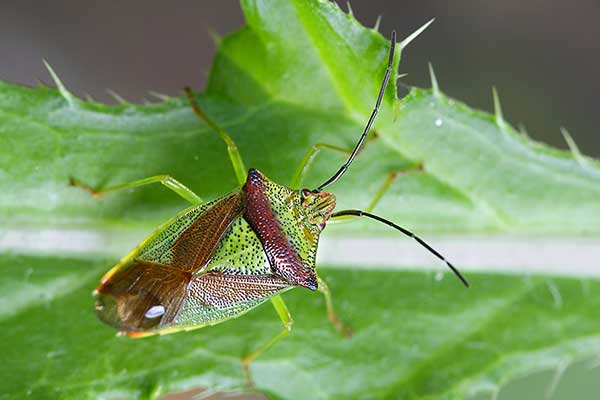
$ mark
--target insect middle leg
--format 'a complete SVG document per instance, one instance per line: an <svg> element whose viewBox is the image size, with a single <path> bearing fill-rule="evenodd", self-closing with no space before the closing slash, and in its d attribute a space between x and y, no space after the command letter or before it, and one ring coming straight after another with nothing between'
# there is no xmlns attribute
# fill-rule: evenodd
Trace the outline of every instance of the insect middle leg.
<svg viewBox="0 0 600 400"><path fill-rule="evenodd" d="M189 87L185 87L184 90L195 114L211 128L215 131L226 144L229 157L239 184L242 185L245 183L247 175L247 170L239 149L233 139L216 123L201 109L192 91Z"/></svg>
<svg viewBox="0 0 600 400"><path fill-rule="evenodd" d="M98 198L106 194L120 190L143 186L154 183L160 183L194 205L203 203L203 199L197 195L191 190L181 183L168 175L158 175L141 179L113 186L99 190L95 189L88 185L72 177L69 182L70 185L79 187L91 193L93 197Z"/></svg>
<svg viewBox="0 0 600 400"><path fill-rule="evenodd" d="M253 385L253 382L250 371L250 363L271 347L282 338L288 335L292 331L293 321L292 317L285 303L279 294L271 298L271 302L274 307L284 326L284 329L279 333L261 346L259 348L243 357L242 361L243 369L246 381L249 386Z"/></svg>

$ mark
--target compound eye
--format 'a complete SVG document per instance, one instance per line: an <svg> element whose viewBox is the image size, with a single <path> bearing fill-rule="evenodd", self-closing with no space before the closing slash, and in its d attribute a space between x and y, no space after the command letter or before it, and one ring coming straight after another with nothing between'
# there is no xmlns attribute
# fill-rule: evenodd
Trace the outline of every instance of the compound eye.
<svg viewBox="0 0 600 400"><path fill-rule="evenodd" d="M308 189L302 189L302 196L304 197L308 197L313 193Z"/></svg>

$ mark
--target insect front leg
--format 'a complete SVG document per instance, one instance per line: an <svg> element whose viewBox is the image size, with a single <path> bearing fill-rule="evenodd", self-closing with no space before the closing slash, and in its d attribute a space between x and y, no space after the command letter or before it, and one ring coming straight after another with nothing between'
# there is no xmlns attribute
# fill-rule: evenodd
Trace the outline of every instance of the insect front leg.
<svg viewBox="0 0 600 400"><path fill-rule="evenodd" d="M317 155L320 153L321 149L328 149L349 157L352 153L352 149L347 149L337 146L324 143L318 143L311 146L297 167L290 183L290 187L295 189L300 188ZM372 135L361 149L361 151L365 148L367 144L376 139L378 135Z"/></svg>
<svg viewBox="0 0 600 400"><path fill-rule="evenodd" d="M324 279L318 276L318 290L324 295L326 306L328 319L341 334L347 337L352 337L352 330L345 325L339 318L335 312L333 304L331 291L328 285Z"/></svg>
<svg viewBox="0 0 600 400"><path fill-rule="evenodd" d="M215 131L226 144L229 157L233 167L238 182L241 186L245 183L248 171L246 167L240 152L234 140L216 123L202 110L195 97L192 91L188 86L184 90L195 114L211 128Z"/></svg>
<svg viewBox="0 0 600 400"><path fill-rule="evenodd" d="M183 184L168 175L158 175L154 176L121 184L99 190L93 188L86 184L79 181L74 178L70 178L69 185L79 187L91 193L93 197L98 198L104 195L115 191L143 186L154 183L160 183L194 205L203 203L204 201L197 195Z"/></svg>
<svg viewBox="0 0 600 400"><path fill-rule="evenodd" d="M420 163L408 167L403 169L397 170L389 173L384 181L382 185L368 206L364 211L369 212L373 210L392 184L398 177L414 173L422 173L424 170L423 165Z"/></svg>
<svg viewBox="0 0 600 400"><path fill-rule="evenodd" d="M350 155L352 151L337 146L331 145L324 143L318 143L311 146L305 155L296 169L291 181L290 186L292 188L300 188L314 160L321 150L322 149L329 149L341 153L345 155Z"/></svg>
<svg viewBox="0 0 600 400"><path fill-rule="evenodd" d="M292 317L285 303L279 294L270 299L285 328L278 334L254 351L243 357L242 362L245 377L248 385L252 387L253 383L250 371L250 363L259 356L271 347L282 338L288 335L292 331L293 321Z"/></svg>

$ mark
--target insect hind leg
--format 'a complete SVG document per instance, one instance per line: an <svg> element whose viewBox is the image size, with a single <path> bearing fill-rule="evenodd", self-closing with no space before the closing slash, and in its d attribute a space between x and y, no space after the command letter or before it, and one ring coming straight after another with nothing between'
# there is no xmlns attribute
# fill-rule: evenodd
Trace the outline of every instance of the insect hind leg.
<svg viewBox="0 0 600 400"><path fill-rule="evenodd" d="M196 99L190 87L185 87L184 90L186 95L195 114L213 130L214 130L225 143L227 147L228 154L237 179L239 184L242 185L245 183L247 175L247 169L240 152L234 140L215 122L203 111Z"/></svg>
<svg viewBox="0 0 600 400"><path fill-rule="evenodd" d="M285 303L279 294L270 299L274 307L284 326L283 330L257 349L243 357L242 364L245 377L248 386L253 386L253 382L250 371L250 363L270 348L281 339L291 333L294 321Z"/></svg>

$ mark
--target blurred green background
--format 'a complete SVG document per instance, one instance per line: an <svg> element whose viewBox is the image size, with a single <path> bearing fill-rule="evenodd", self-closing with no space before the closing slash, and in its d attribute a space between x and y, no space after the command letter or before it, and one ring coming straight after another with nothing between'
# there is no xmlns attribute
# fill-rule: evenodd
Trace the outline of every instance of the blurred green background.
<svg viewBox="0 0 600 400"><path fill-rule="evenodd" d="M429 86L427 62L433 62L442 91L479 109L492 110L491 86L495 85L500 92L505 118L516 126L523 125L531 137L562 148L567 148L559 132L559 126L567 127L585 155L600 156L599 112L600 70L600 2L596 0L563 1L433 1L353 0L351 4L356 19L371 27L381 13L380 31L386 35L395 28L402 39L434 16L437 21L408 48L403 57L400 72L409 74L402 81L409 85ZM203 86L209 71L215 46L209 31L223 35L243 26L242 14L237 1L186 1L131 0L125 3L65 0L46 2L28 0L17 2L0 2L0 79L33 86L40 80L50 82L41 60L47 59L71 90L79 96L88 94L101 101L116 102L105 90L109 87L131 102L141 102L151 90L176 96L184 85ZM580 363L568 369L552 394L547 392L555 373L545 372L508 384L499 394L498 399L596 399L600 390L599 371L589 368L589 363ZM493 398L494 393L479 395L477 399ZM407 91L400 86L400 96ZM346 73L352 74L351 65Z"/></svg>

